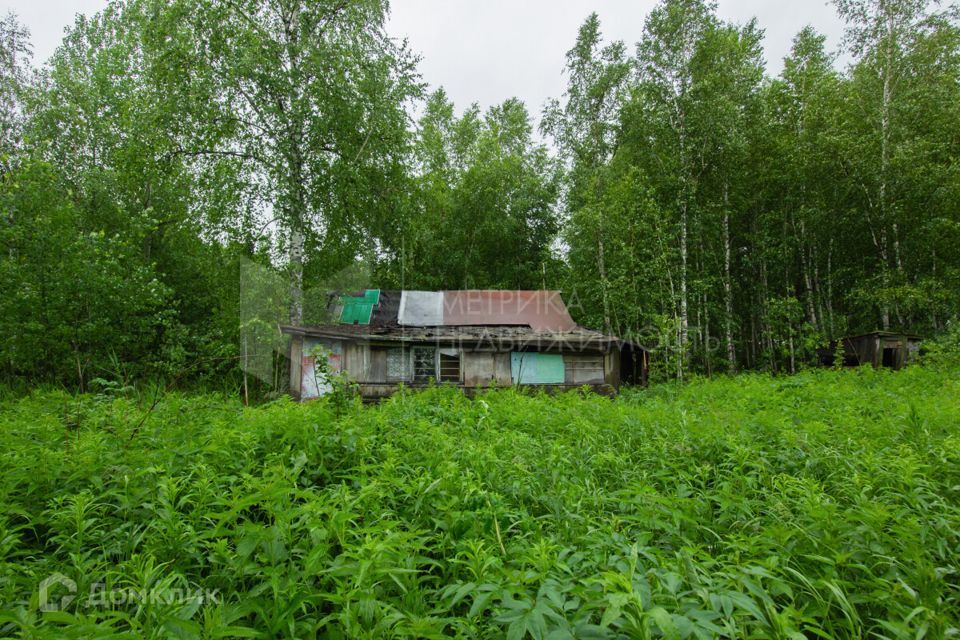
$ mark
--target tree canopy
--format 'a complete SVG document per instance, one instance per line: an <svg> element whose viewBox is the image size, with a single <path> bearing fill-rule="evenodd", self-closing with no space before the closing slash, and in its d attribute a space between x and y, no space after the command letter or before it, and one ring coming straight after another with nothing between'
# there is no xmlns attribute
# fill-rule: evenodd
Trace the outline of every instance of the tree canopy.
<svg viewBox="0 0 960 640"><path fill-rule="evenodd" d="M326 298L310 293L347 280L374 287L562 289L579 323L638 339L651 349L661 377L755 369L791 372L813 361L817 349L846 334L888 327L933 335L955 322L960 311L960 32L956 9L924 0L835 0L851 63L840 69L822 34L803 26L776 78L768 72L762 53L763 25L727 23L708 0L660 0L632 42L606 41L599 15L586 16L565 59L566 91L545 105L527 105L513 97L489 108L454 104L441 87L427 88L417 70L418 57L388 34L386 0L113 0L102 13L77 19L50 60L34 67L28 33L13 15L0 20L0 320L2 366L9 379L54 381L82 388L101 376L238 381L245 319L239 288L259 268L262 283L284 282L262 324L309 322Z"/></svg>

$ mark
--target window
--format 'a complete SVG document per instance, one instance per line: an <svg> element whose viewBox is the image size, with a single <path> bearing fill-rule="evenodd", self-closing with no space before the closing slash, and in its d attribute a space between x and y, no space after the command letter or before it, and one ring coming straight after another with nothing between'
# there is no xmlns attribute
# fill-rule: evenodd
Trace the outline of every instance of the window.
<svg viewBox="0 0 960 640"><path fill-rule="evenodd" d="M439 349L432 347L417 346L409 349L395 348L388 349L386 355L386 378L388 382L411 382L417 384L425 384L431 381L460 383L460 352L455 349Z"/></svg>
<svg viewBox="0 0 960 640"><path fill-rule="evenodd" d="M408 353L401 348L390 348L387 353L387 381L392 382L401 382L409 380Z"/></svg>
<svg viewBox="0 0 960 640"><path fill-rule="evenodd" d="M452 349L441 349L439 355L439 371L438 380L442 382L447 382L460 383L460 356L459 351Z"/></svg>
<svg viewBox="0 0 960 640"><path fill-rule="evenodd" d="M432 379L436 379L436 350L431 347L414 347L412 351L413 359L413 382L418 383L425 383Z"/></svg>

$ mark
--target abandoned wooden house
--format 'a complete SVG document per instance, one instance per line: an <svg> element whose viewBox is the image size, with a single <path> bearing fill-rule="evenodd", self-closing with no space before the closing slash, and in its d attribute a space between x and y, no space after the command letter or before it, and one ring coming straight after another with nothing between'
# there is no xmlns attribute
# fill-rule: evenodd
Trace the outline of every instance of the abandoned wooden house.
<svg viewBox="0 0 960 640"><path fill-rule="evenodd" d="M394 393L400 385L419 387L433 382L458 386L469 392L483 387L519 385L558 389L588 386L601 393L613 393L623 384L647 384L649 354L637 344L578 326L572 319L558 291L465 290L444 292L367 290L356 295L342 295L335 298L332 324L305 327L281 326L283 332L291 336L291 393L302 400L329 393L330 385L314 365L318 344L327 355L329 371L343 373L358 385L364 399L377 399Z"/></svg>
<svg viewBox="0 0 960 640"><path fill-rule="evenodd" d="M918 335L885 331L875 331L869 333L843 338L843 350L844 366L855 366L868 365L898 369L904 367L919 355L921 339ZM835 340L829 347L818 351L821 363L828 366L834 364L838 344Z"/></svg>

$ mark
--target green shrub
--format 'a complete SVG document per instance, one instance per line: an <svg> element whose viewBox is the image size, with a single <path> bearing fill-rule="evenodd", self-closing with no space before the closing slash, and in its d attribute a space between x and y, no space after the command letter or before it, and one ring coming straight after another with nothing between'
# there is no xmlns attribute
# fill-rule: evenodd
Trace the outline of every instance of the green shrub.
<svg viewBox="0 0 960 640"><path fill-rule="evenodd" d="M752 375L660 387L611 399L576 392L549 398L495 390L472 401L444 386L397 396L377 406L280 400L251 409L215 396L166 396L150 412L131 396L72 397L50 391L0 404L0 636L43 638L404 637L937 638L957 635L960 580L960 369L913 366L903 371L813 370L789 379ZM45 601L61 610L42 611L40 582L58 573L77 586L56 585Z"/></svg>

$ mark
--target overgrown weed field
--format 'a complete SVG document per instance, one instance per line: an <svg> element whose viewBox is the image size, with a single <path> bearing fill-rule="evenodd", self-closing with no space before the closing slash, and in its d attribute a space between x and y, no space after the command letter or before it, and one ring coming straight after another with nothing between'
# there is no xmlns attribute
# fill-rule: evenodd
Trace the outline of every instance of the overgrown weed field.
<svg viewBox="0 0 960 640"><path fill-rule="evenodd" d="M904 371L812 371L788 379L749 375L627 393L616 400L575 393L550 398L497 390L471 401L452 389L436 388L369 407L281 401L250 409L215 396L168 395L149 413L133 399L40 392L0 403L0 635L39 638L313 638L475 637L544 638L943 638L960 634L960 369L915 367Z"/></svg>

